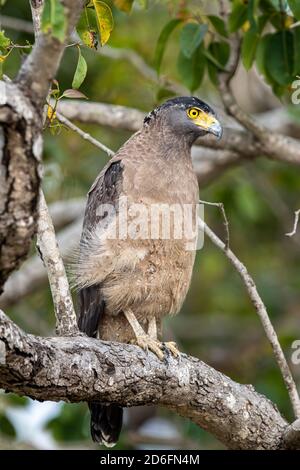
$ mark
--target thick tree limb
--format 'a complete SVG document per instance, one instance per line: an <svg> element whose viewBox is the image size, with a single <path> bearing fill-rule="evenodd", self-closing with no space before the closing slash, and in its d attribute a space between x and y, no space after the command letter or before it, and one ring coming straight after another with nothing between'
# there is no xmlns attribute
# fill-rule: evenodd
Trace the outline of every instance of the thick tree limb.
<svg viewBox="0 0 300 470"><path fill-rule="evenodd" d="M42 106L48 93L50 82L54 77L64 48L63 44L49 34L39 34L34 47L24 63L14 83L0 83L0 134L1 138L0 161L0 294L6 280L11 272L18 267L28 254L31 240L36 230L37 214L37 204L40 184L39 165L42 149L41 124ZM67 12L68 34L73 29L84 0L64 0ZM36 22L40 12L41 0L32 0L31 4Z"/></svg>
<svg viewBox="0 0 300 470"><path fill-rule="evenodd" d="M268 399L254 391L252 386L238 384L197 359L183 354L180 361L169 356L163 362L151 353L147 354L135 346L116 343L108 343L81 336L70 338L42 338L25 334L0 311L0 341L4 346L0 362L0 386L6 390L41 400L61 400L74 402L85 401L100 401L106 403L116 403L122 406L132 406L150 404L156 404L166 407L191 420L213 434L228 447L234 449L276 449L284 447L282 442L288 425L276 408Z"/></svg>
<svg viewBox="0 0 300 470"><path fill-rule="evenodd" d="M37 216L36 210L40 180L39 169L42 146L42 138L40 132L40 124L37 114L29 101L20 91L17 86L11 83L0 82L0 140L1 144L0 153L0 287L0 293L5 282L11 272L19 266L29 251L31 240L35 232Z"/></svg>

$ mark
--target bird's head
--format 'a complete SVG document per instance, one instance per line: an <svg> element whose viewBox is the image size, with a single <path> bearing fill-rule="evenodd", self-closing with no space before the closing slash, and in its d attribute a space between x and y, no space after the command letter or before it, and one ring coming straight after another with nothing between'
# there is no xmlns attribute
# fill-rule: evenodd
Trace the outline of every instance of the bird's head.
<svg viewBox="0 0 300 470"><path fill-rule="evenodd" d="M178 97L167 101L149 113L144 120L146 126L156 122L164 132L166 130L170 133L174 133L177 137L184 138L191 144L199 137L209 134L214 134L219 140L222 135L222 127L216 116L214 110L206 103L195 97Z"/></svg>

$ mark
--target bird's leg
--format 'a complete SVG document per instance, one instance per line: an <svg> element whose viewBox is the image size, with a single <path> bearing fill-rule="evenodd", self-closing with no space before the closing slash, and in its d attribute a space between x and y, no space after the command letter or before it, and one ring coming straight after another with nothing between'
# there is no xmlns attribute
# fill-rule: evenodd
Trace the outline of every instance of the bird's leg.
<svg viewBox="0 0 300 470"><path fill-rule="evenodd" d="M139 323L134 314L129 308L123 312L126 318L131 326L136 337L136 344L145 350L151 350L155 354L156 354L159 359L163 359L164 355L162 351L163 347L162 343L151 337L147 334L145 332Z"/></svg>
<svg viewBox="0 0 300 470"><path fill-rule="evenodd" d="M157 340L157 328L156 319L153 315L153 317L151 317L148 323L148 335L153 339Z"/></svg>
<svg viewBox="0 0 300 470"><path fill-rule="evenodd" d="M150 318L148 325L148 335L152 338L156 340L157 340L157 326L156 319L154 316ZM166 342L162 345L166 348L172 353L174 357L179 357L180 353L175 342Z"/></svg>

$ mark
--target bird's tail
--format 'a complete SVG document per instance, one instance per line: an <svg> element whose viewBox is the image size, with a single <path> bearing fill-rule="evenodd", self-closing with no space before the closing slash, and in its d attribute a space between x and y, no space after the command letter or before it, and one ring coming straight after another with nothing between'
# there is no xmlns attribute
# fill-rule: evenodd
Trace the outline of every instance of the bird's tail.
<svg viewBox="0 0 300 470"><path fill-rule="evenodd" d="M103 444L107 447L113 447L118 440L121 430L122 426L123 414L123 409L116 405L104 405L98 402L90 402L89 406L91 414L91 435L94 442L98 442L99 444Z"/></svg>

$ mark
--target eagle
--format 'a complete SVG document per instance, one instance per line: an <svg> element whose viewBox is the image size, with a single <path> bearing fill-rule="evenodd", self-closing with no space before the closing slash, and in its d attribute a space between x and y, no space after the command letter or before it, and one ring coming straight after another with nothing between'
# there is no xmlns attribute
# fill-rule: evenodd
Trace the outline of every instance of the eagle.
<svg viewBox="0 0 300 470"><path fill-rule="evenodd" d="M219 139L222 134L222 127L212 107L196 97L177 97L164 102L145 117L142 127L122 146L98 175L88 194L76 272L76 284L78 288L79 306L78 326L80 330L89 336L107 341L132 342L162 359L167 352L177 356L179 352L174 342L164 343L160 341L162 320L164 316L178 313L189 289L195 257L197 235L195 230L180 230L185 220L182 215L185 210L191 215L193 226L197 223L198 185L191 158L191 146L197 139L211 133ZM92 401L89 405L91 416L91 433L93 441L112 447L117 441L121 430L123 409L115 404L105 404Z"/></svg>

